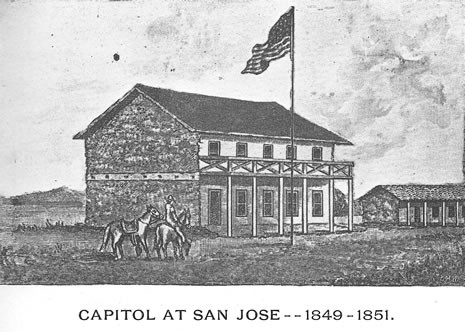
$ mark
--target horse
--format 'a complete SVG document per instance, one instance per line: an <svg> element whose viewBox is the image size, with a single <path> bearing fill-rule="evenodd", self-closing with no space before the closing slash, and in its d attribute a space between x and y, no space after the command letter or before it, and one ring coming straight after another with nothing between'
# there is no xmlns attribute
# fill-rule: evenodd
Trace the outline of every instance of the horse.
<svg viewBox="0 0 465 332"><path fill-rule="evenodd" d="M124 221L111 221L105 228L104 235L102 244L99 250L100 252L104 251L111 237L112 242L111 244L116 261L123 257L123 251L122 244L125 237L132 236L131 241L139 248L139 244L142 246L146 254L146 259L150 259L150 255L147 243L147 232L150 225L162 219L159 211L154 207L150 205L146 205L146 212L140 217L136 219L137 225L137 231L134 233L125 231L123 224Z"/></svg>
<svg viewBox="0 0 465 332"><path fill-rule="evenodd" d="M186 237L185 242L183 242L181 238L174 228L166 223L161 223L156 226L155 233L154 246L153 250L156 250L159 259L162 259L161 250L163 251L165 261L168 257L167 250L169 243L173 243L173 249L174 257L177 261L179 259L178 252L180 257L183 261L189 254L191 246L191 241ZM182 228L189 227L191 218L190 211L189 209L183 209L178 218L179 223Z"/></svg>

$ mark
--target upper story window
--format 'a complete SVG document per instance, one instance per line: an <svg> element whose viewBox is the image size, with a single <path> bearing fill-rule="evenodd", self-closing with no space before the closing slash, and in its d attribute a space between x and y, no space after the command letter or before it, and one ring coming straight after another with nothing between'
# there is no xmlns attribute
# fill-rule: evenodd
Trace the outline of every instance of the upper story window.
<svg viewBox="0 0 465 332"><path fill-rule="evenodd" d="M269 144L264 144L263 147L263 158L268 159L272 159L273 157L273 145Z"/></svg>
<svg viewBox="0 0 465 332"><path fill-rule="evenodd" d="M239 141L236 145L236 156L239 157L247 157L247 143L239 143Z"/></svg>
<svg viewBox="0 0 465 332"><path fill-rule="evenodd" d="M218 141L209 141L208 148L208 155L211 156L219 156L220 154L220 142Z"/></svg>
<svg viewBox="0 0 465 332"><path fill-rule="evenodd" d="M313 147L312 150L312 160L314 160L321 161L323 158L323 152L322 147Z"/></svg>
<svg viewBox="0 0 465 332"><path fill-rule="evenodd" d="M291 145L287 145L286 150L286 159L292 159L296 160L297 158L297 146L294 145L293 158L292 157L292 147Z"/></svg>

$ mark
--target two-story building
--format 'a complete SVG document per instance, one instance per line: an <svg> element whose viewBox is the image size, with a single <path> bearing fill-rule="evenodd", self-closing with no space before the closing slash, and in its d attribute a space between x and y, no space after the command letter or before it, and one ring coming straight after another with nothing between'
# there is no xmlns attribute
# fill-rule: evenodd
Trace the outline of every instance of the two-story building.
<svg viewBox="0 0 465 332"><path fill-rule="evenodd" d="M137 84L127 93L73 138L85 140L86 172L86 220L102 224L117 218L130 218L143 211L145 204L155 204L163 211L164 197L172 193L180 208L190 208L194 223L228 236L247 234L254 236L267 233L285 233L293 216L297 231L307 232L310 223L328 223L329 231L334 231L334 202L335 180L347 181L349 207L348 228L352 230L353 210L353 162L335 161L335 145L351 145L346 139L295 114L295 142L293 150L289 139L290 111L275 102L257 102L179 92ZM293 188L291 193L291 167L294 173Z"/></svg>

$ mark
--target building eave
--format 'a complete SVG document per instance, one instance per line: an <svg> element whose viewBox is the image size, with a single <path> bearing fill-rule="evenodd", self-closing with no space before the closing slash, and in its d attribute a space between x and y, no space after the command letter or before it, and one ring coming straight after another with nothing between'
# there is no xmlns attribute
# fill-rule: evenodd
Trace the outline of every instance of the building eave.
<svg viewBox="0 0 465 332"><path fill-rule="evenodd" d="M226 136L248 137L259 138L266 138L284 140L290 140L290 136L273 136L269 135L251 134L246 133L228 132L216 131L194 130L201 134L208 134ZM332 144L341 145L353 146L353 143L347 140L342 141L330 140L316 139L296 137L294 139L299 141L318 142L323 142Z"/></svg>

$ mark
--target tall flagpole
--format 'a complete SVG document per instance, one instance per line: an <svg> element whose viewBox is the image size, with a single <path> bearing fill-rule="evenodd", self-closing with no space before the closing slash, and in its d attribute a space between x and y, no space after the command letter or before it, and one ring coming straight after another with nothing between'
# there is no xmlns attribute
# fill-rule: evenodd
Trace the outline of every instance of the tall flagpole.
<svg viewBox="0 0 465 332"><path fill-rule="evenodd" d="M294 227L294 204L298 205L297 202L294 202L294 157L295 159L294 150L294 87L294 74L295 70L294 63L294 49L295 45L294 32L295 28L294 13L294 6L291 6L291 42L290 47L291 69L291 88L290 93L291 105L290 109L291 123L290 129L291 147L291 183L290 206L291 213L290 234L290 242L291 246L294 245L295 240ZM297 205L296 208L297 211Z"/></svg>

